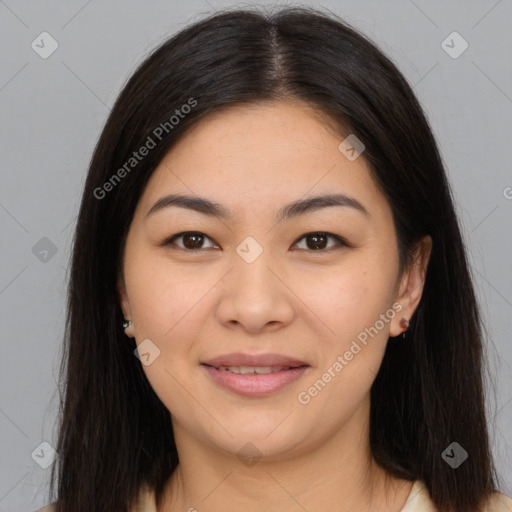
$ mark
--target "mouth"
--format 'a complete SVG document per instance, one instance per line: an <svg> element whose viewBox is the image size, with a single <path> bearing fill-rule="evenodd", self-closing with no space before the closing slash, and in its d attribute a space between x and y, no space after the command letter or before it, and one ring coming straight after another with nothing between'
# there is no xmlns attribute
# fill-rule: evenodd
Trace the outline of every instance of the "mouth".
<svg viewBox="0 0 512 512"><path fill-rule="evenodd" d="M260 375L270 374L279 372L289 370L293 368L299 368L306 365L296 367L284 366L221 366L217 367L213 366L212 367L218 370L224 371L228 371L232 373L247 375L255 374Z"/></svg>
<svg viewBox="0 0 512 512"><path fill-rule="evenodd" d="M234 369L235 373L242 373L235 370L239 368L245 370L253 368L270 368L272 370L280 371L281 369L294 368L301 366L308 366L306 362L288 356L275 353L249 354L251 353L238 352L218 356L201 362L204 364L219 369Z"/></svg>
<svg viewBox="0 0 512 512"><path fill-rule="evenodd" d="M303 376L311 367L305 364L297 366L216 366L202 363L201 365L215 384L219 386L223 389L238 395L255 398L269 396L285 388Z"/></svg>

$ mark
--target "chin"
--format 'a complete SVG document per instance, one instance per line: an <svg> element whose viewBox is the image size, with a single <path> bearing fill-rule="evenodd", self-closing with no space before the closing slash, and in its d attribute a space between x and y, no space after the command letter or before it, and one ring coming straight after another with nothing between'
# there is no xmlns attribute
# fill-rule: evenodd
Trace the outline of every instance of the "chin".
<svg viewBox="0 0 512 512"><path fill-rule="evenodd" d="M284 454L291 451L299 444L301 444L302 435L294 429L277 422L271 426L264 424L259 425L245 421L240 423L236 421L230 421L228 431L233 437L230 436L223 431L221 437L211 437L211 430L210 432L209 441L217 446L221 449L239 457L264 457L268 460L282 460Z"/></svg>

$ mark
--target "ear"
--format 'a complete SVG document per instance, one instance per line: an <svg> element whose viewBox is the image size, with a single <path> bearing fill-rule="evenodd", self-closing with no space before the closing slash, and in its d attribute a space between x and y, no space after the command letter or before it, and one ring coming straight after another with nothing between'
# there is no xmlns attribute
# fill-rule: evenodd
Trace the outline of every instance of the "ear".
<svg viewBox="0 0 512 512"><path fill-rule="evenodd" d="M415 249L413 261L409 268L405 271L400 283L398 294L396 301L402 305L402 309L394 318L391 324L390 331L390 336L397 336L403 332L403 327L400 326L400 319L404 318L409 321L413 315L420 301L425 283L425 278L433 244L432 239L429 235L425 235L418 243Z"/></svg>
<svg viewBox="0 0 512 512"><path fill-rule="evenodd" d="M132 314L124 280L122 275L119 275L117 285L119 299L120 303L123 313L124 319L133 321ZM135 336L133 322L130 326L125 329L125 332L128 337L134 338Z"/></svg>

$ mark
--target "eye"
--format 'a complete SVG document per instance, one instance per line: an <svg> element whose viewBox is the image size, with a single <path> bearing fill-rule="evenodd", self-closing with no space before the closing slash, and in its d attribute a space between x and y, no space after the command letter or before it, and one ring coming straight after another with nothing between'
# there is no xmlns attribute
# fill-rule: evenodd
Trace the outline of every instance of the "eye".
<svg viewBox="0 0 512 512"><path fill-rule="evenodd" d="M298 248L301 250L305 250L309 252L326 252L337 247L342 246L349 247L349 244L340 236L324 232L312 232L304 235L297 240L294 245L298 245L301 240L306 240L306 248ZM213 240L202 232L188 231L175 234L167 238L159 245L164 246L173 245L182 250L187 251L197 251L205 248L203 244L205 240ZM335 243L329 247L325 247L329 239L334 240ZM183 245L176 244L175 241L181 239ZM219 246L214 243L210 248L218 248Z"/></svg>
<svg viewBox="0 0 512 512"><path fill-rule="evenodd" d="M183 239L183 247L178 245L178 249L194 251L204 248L202 246L204 240L207 239L212 240L203 233L199 232L189 231L175 234L163 241L160 245L164 246L171 245L177 245L173 242L178 239Z"/></svg>
<svg viewBox="0 0 512 512"><path fill-rule="evenodd" d="M313 232L303 235L296 243L297 245L300 240L308 240L310 243L306 242L307 249L311 250L308 252L323 252L328 251L338 246L348 246L344 239L336 235L330 233L322 232ZM335 240L335 245L327 248L325 247L328 239Z"/></svg>

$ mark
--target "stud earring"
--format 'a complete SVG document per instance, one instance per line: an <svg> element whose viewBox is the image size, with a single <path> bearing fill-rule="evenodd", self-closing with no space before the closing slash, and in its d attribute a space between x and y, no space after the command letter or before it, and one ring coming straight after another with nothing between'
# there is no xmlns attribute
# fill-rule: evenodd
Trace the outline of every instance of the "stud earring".
<svg viewBox="0 0 512 512"><path fill-rule="evenodd" d="M402 329L402 336L405 340L405 333L407 330L409 325L409 321L406 318L402 317L402 318L400 321L400 325Z"/></svg>
<svg viewBox="0 0 512 512"><path fill-rule="evenodd" d="M128 328L131 324L132 326L132 321L130 320L124 320L122 325L124 330L125 329Z"/></svg>

